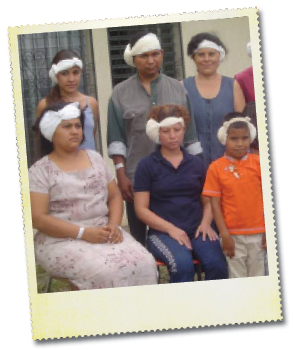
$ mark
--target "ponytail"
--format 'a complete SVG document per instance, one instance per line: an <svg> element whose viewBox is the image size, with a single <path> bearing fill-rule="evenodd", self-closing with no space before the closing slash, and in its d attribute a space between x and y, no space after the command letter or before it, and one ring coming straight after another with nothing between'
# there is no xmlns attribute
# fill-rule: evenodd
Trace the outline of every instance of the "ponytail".
<svg viewBox="0 0 295 350"><path fill-rule="evenodd" d="M55 103L62 102L62 100L59 85L57 84L53 86L49 92L49 93L46 97L46 105L49 105Z"/></svg>

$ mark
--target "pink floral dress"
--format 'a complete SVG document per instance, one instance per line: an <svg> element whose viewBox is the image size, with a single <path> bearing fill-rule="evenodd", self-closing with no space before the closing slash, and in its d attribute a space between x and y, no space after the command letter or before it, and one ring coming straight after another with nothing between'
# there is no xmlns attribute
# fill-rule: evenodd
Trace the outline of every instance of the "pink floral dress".
<svg viewBox="0 0 295 350"><path fill-rule="evenodd" d="M68 238L56 238L38 231L35 236L34 241L36 262L42 266L51 276L68 279L81 290L129 286L156 284L157 280L156 264L151 254L129 234L123 230L123 241L118 244L107 243L103 244L93 244L85 241ZM107 200L108 196L107 187L108 183L113 180L113 176L100 155L94 151L86 150L92 166L82 171L70 172L61 171L53 161L46 156L34 164L29 170L30 191L33 192L49 194L50 198L49 209L50 215L83 227L104 226L108 221L108 211Z"/></svg>

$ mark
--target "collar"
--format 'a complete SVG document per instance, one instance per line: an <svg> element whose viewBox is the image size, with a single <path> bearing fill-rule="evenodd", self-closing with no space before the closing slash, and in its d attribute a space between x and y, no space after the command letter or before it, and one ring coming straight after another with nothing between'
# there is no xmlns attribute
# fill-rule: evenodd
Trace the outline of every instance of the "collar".
<svg viewBox="0 0 295 350"><path fill-rule="evenodd" d="M156 149L152 154L153 158L157 161L160 162L164 160L165 162L165 159L161 153L160 151L161 147L161 145L157 145L156 148ZM182 164L188 161L190 161L192 160L194 156L187 152L185 148L182 146L180 147L183 154L183 159L181 163Z"/></svg>
<svg viewBox="0 0 295 350"><path fill-rule="evenodd" d="M248 153L243 157L240 159L239 160L235 158L229 156L224 153L224 157L228 160L232 162L236 162L243 161L247 160L248 156Z"/></svg>
<svg viewBox="0 0 295 350"><path fill-rule="evenodd" d="M151 84L157 84L162 78L163 75L160 70L159 76L153 80L152 79ZM139 77L138 71L135 76L136 76L137 80L138 81L141 86L142 84L142 83Z"/></svg>

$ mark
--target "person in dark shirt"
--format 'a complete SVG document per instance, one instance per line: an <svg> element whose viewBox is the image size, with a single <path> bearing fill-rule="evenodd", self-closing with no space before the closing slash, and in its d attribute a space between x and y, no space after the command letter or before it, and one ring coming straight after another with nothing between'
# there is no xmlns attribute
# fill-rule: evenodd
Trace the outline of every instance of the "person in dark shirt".
<svg viewBox="0 0 295 350"><path fill-rule="evenodd" d="M149 226L149 231L147 241L147 247L157 260L164 261L169 270L171 283L194 281L194 269L193 258L197 258L201 263L204 270L206 280L223 279L227 278L227 268L225 258L222 252L218 236L211 227L212 217L210 202L201 195L205 178L205 168L200 157L189 154L182 145L184 134L190 118L186 107L174 105L157 106L152 109L146 128L147 134L152 141L159 144L155 151L140 161L135 173L134 189L135 207L136 213L140 220Z"/></svg>

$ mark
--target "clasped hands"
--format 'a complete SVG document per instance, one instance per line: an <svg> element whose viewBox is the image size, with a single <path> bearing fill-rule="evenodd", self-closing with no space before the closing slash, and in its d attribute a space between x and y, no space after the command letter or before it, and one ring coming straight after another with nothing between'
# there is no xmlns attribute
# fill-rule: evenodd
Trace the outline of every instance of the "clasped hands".
<svg viewBox="0 0 295 350"><path fill-rule="evenodd" d="M123 238L122 231L121 233L121 228L117 225L112 223L108 223L108 224L104 226L99 228L97 227L89 227L85 229L82 239L83 239L91 243L101 243L99 244L107 243L116 244L122 242Z"/></svg>

